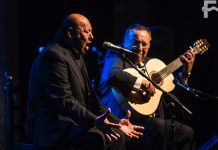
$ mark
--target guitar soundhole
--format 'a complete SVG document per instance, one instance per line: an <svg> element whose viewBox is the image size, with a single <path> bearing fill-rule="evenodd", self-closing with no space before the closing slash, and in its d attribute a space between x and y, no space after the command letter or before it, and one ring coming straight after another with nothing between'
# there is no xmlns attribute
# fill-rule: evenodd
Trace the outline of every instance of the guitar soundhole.
<svg viewBox="0 0 218 150"><path fill-rule="evenodd" d="M160 84L162 81L163 80L160 74L156 73L152 74L151 77L152 81L156 83L156 84Z"/></svg>
<svg viewBox="0 0 218 150"><path fill-rule="evenodd" d="M141 91L136 91L138 92L132 92L130 95L130 97L128 97L128 101L135 104L143 104L149 102L150 99L151 98L145 95L143 95Z"/></svg>

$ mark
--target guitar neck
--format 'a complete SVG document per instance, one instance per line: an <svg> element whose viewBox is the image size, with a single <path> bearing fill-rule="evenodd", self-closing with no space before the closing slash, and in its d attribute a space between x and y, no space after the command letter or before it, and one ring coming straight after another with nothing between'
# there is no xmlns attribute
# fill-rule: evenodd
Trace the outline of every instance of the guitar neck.
<svg viewBox="0 0 218 150"><path fill-rule="evenodd" d="M181 60L179 56L178 58L173 61L164 68L161 70L160 70L158 74L160 75L162 80L164 79L169 75L175 71L183 65L182 61Z"/></svg>

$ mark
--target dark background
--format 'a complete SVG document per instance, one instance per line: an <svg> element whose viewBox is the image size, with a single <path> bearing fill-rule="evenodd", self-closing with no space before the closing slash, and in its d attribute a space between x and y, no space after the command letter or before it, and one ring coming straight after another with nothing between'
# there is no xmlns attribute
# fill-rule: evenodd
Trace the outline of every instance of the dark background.
<svg viewBox="0 0 218 150"><path fill-rule="evenodd" d="M217 51L218 43L217 38L218 28L218 12L215 11L209 12L209 18L204 18L202 10L204 0L195 0L191 1L185 0L181 1L165 0L123 0L97 1L61 0L52 1L40 0L35 1L23 0L18 2L17 17L17 26L12 29L17 38L16 44L11 46L16 50L16 57L17 63L15 64L8 62L8 69L14 77L15 82L21 85L25 88L27 86L31 65L38 52L38 48L47 44L54 36L57 28L68 14L72 12L76 12L84 14L91 22L93 26L95 39L93 45L104 54L106 50L102 48L103 41L109 41L115 44L119 44L122 39L123 32L127 26L133 23L139 23L151 27L153 36L152 47L150 51L150 56L159 58L168 63L184 52L197 40L201 38L207 38L211 46L205 54L196 56L196 61L190 79L190 86L206 93L217 96L218 92L217 86L218 82L217 76L218 66ZM182 96L178 95L183 102L193 113L193 115L184 114L184 117L180 117L182 113L178 115L178 119L192 126L196 133L197 146L199 147L213 136L218 134L218 101L211 99L204 100L196 97L184 90ZM91 78L97 80L99 77L99 70L97 61L98 56L90 51L86 56L88 68Z"/></svg>

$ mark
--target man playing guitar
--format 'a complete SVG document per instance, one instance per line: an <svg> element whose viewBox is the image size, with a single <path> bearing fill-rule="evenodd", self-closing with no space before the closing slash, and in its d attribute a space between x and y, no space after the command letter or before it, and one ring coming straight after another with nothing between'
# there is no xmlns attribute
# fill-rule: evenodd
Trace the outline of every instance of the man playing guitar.
<svg viewBox="0 0 218 150"><path fill-rule="evenodd" d="M127 110L131 109L131 111L135 117L131 120L145 127L143 138L130 140L130 143L138 143L134 146L139 146L140 149L153 150L170 149L172 144L169 140L171 138L171 134L170 120L167 120L154 116L160 106L160 100L151 100L159 92L152 83L140 76L136 75L133 68L128 63L124 61L123 56L131 60L131 63L143 71L148 77L158 79L154 81L161 86L164 82L164 78L171 76L171 71L169 75L168 67L164 68L165 66L157 70L158 66L158 61L151 61L147 56L150 47L151 37L151 32L147 27L137 24L128 27L124 35L122 46L124 48L132 51L138 55L134 55L125 53L112 49L106 52L104 67L101 78L100 86L99 88L101 93L100 97L103 104L112 109L112 112L121 118L127 115L128 116L130 112ZM187 150L195 150L194 133L193 128L175 121L175 143L176 149ZM192 70L195 58L195 51L189 50L175 61L170 64L170 67L175 67L173 71L183 65L182 71L177 76L177 80L184 84L188 84L188 78ZM153 73L147 63L153 66L154 71ZM159 70L161 74L156 74ZM161 92L158 96L161 97ZM173 77L169 79L173 80ZM142 98L143 100L138 100Z"/></svg>

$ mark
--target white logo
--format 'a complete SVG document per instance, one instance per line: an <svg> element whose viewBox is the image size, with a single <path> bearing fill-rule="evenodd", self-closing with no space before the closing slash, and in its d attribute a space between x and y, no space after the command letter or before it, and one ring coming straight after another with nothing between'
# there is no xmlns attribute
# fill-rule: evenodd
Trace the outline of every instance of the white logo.
<svg viewBox="0 0 218 150"><path fill-rule="evenodd" d="M217 11L218 13L218 8L214 6L210 7L207 6L210 4L216 4L216 0L204 0L204 7L203 5L202 10L204 13L204 18L208 18L208 12L212 11L213 10Z"/></svg>

